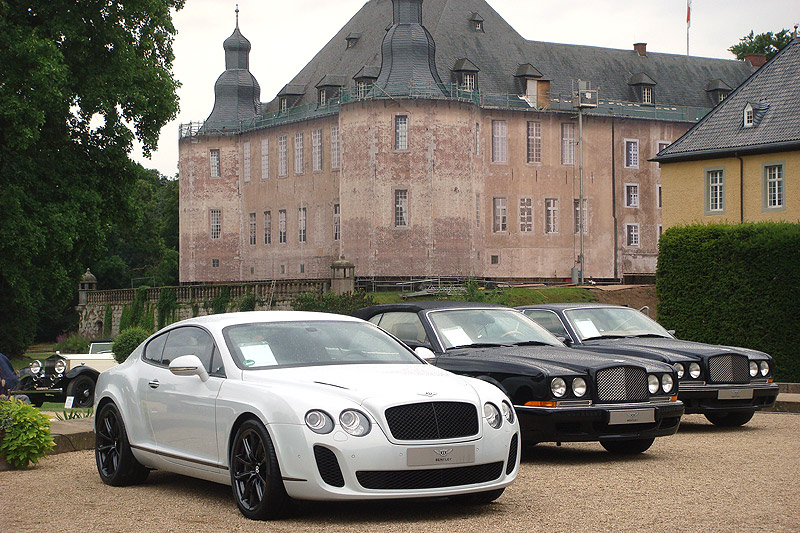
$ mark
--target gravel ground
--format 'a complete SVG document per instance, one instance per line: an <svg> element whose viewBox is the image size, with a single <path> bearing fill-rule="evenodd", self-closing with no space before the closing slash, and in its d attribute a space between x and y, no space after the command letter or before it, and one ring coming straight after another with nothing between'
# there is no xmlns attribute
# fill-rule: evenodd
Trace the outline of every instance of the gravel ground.
<svg viewBox="0 0 800 533"><path fill-rule="evenodd" d="M628 459L614 458L595 443L536 446L526 453L518 480L493 504L480 507L466 507L442 500L342 504L309 502L301 504L290 519L269 523L252 522L240 516L228 487L154 471L144 486L124 488L105 487L97 475L92 452L67 453L43 459L37 467L27 471L0 472L0 507L6 521L11 509L18 510L0 529L7 532L46 531L162 532L173 531L397 531L402 533L444 531L649 531L793 531L800 529L800 457L797 437L800 433L800 415L759 413L746 427L731 430L712 427L701 415L686 416L678 435L659 439L646 454Z"/></svg>

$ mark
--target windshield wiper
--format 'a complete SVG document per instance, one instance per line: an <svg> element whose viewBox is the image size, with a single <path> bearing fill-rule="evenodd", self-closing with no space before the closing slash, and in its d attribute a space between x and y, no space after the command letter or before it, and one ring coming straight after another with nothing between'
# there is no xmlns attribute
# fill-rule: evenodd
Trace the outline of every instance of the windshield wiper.
<svg viewBox="0 0 800 533"><path fill-rule="evenodd" d="M481 348L504 347L509 347L513 344L489 343L474 343L472 344L468 344L451 347L445 350L448 351L457 349L472 348Z"/></svg>
<svg viewBox="0 0 800 533"><path fill-rule="evenodd" d="M554 346L553 344L541 341L529 340L531 341L525 341L517 342L513 343L513 346Z"/></svg>
<svg viewBox="0 0 800 533"><path fill-rule="evenodd" d="M629 336L629 338L670 338L660 334L650 333L646 333L648 334L641 334Z"/></svg>
<svg viewBox="0 0 800 533"><path fill-rule="evenodd" d="M606 335L602 335L584 338L583 341L593 340L604 339L612 339L627 338L630 336L616 334L616 335L612 334L608 334Z"/></svg>

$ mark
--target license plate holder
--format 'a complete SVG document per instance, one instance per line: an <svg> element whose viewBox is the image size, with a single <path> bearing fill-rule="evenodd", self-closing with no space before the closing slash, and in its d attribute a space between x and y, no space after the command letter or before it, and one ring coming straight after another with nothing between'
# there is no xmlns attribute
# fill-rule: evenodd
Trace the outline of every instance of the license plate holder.
<svg viewBox="0 0 800 533"><path fill-rule="evenodd" d="M456 464L469 464L475 462L475 445L469 445L467 446L447 446L416 448L409 448L407 451L407 463L408 467L421 466L455 465Z"/></svg>
<svg viewBox="0 0 800 533"><path fill-rule="evenodd" d="M754 399L754 389L723 389L718 391L718 400L737 400Z"/></svg>
<svg viewBox="0 0 800 533"><path fill-rule="evenodd" d="M645 409L629 409L610 411L609 425L639 424L646 423L655 423L655 408L647 408Z"/></svg>

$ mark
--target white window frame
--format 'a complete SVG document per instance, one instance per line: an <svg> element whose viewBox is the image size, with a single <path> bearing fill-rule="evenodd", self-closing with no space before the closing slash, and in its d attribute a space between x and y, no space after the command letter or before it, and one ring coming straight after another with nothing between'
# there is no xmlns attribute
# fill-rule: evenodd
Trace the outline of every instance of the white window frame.
<svg viewBox="0 0 800 533"><path fill-rule="evenodd" d="M786 209L786 193L785 162L765 162L763 166L763 211L779 211Z"/></svg>
<svg viewBox="0 0 800 533"><path fill-rule="evenodd" d="M249 213L249 243L251 246L255 246L257 241L257 230L256 213Z"/></svg>
<svg viewBox="0 0 800 533"><path fill-rule="evenodd" d="M279 210L279 244L286 244L287 240L287 210Z"/></svg>
<svg viewBox="0 0 800 533"><path fill-rule="evenodd" d="M639 169L639 140L635 139L625 139L624 141L625 151L624 168L633 169Z"/></svg>
<svg viewBox="0 0 800 533"><path fill-rule="evenodd" d="M210 149L209 152L210 174L210 178L221 178L221 154L219 149Z"/></svg>
<svg viewBox="0 0 800 533"><path fill-rule="evenodd" d="M521 233L531 234L533 231L533 197L520 197L519 202L519 229Z"/></svg>
<svg viewBox="0 0 800 533"><path fill-rule="evenodd" d="M625 208L640 208L640 191L639 184L629 183L625 183Z"/></svg>
<svg viewBox="0 0 800 533"><path fill-rule="evenodd" d="M269 138L264 138L261 142L261 180L266 182L269 178Z"/></svg>
<svg viewBox="0 0 800 533"><path fill-rule="evenodd" d="M626 225L626 236L625 238L626 246L633 247L640 247L640 232L638 223L630 223Z"/></svg>
<svg viewBox="0 0 800 533"><path fill-rule="evenodd" d="M394 151L407 151L409 146L409 116L404 114L402 115L395 115L394 120L395 131L394 140Z"/></svg>
<svg viewBox="0 0 800 533"><path fill-rule="evenodd" d="M507 126L507 121L503 120L492 120L492 163L508 163L508 149Z"/></svg>
<svg viewBox="0 0 800 533"><path fill-rule="evenodd" d="M340 169L341 160L340 143L340 133L338 124L331 126L331 170L336 170Z"/></svg>
<svg viewBox="0 0 800 533"><path fill-rule="evenodd" d="M280 135L278 138L278 177L288 177L288 135Z"/></svg>
<svg viewBox="0 0 800 533"><path fill-rule="evenodd" d="M298 210L298 242L302 244L307 242L307 207L300 207Z"/></svg>
<svg viewBox="0 0 800 533"><path fill-rule="evenodd" d="M282 97L279 101L280 111L281 115L287 113L288 109L288 100L286 97Z"/></svg>
<svg viewBox="0 0 800 533"><path fill-rule="evenodd" d="M322 129L316 129L312 131L312 171L317 172L322 171L323 164L322 141Z"/></svg>
<svg viewBox="0 0 800 533"><path fill-rule="evenodd" d="M575 164L575 123L561 123L561 165L574 166Z"/></svg>
<svg viewBox="0 0 800 533"><path fill-rule="evenodd" d="M319 106L325 106L327 102L327 94L326 89L322 88L318 90L318 100Z"/></svg>
<svg viewBox="0 0 800 533"><path fill-rule="evenodd" d="M755 113L754 109L749 102L744 108L743 117L743 127L748 128L754 127Z"/></svg>
<svg viewBox="0 0 800 533"><path fill-rule="evenodd" d="M356 80L356 97L360 99L365 99L369 91L369 83L365 80Z"/></svg>
<svg viewBox="0 0 800 533"><path fill-rule="evenodd" d="M532 164L537 164L542 162L542 146L541 125L541 121L527 121L527 163Z"/></svg>
<svg viewBox="0 0 800 533"><path fill-rule="evenodd" d="M642 86L642 104L653 104L653 87L649 86Z"/></svg>
<svg viewBox="0 0 800 533"><path fill-rule="evenodd" d="M705 212L706 215L716 215L725 213L725 171L721 168L710 168L705 170L706 211Z"/></svg>
<svg viewBox="0 0 800 533"><path fill-rule="evenodd" d="M294 139L294 175L300 175L304 174L304 132L295 132Z"/></svg>
<svg viewBox="0 0 800 533"><path fill-rule="evenodd" d="M213 208L209 210L210 236L211 240L217 240L221 238L222 230L222 210Z"/></svg>
<svg viewBox="0 0 800 533"><path fill-rule="evenodd" d="M507 201L506 197L493 197L493 233L505 233L508 231L507 224L508 220Z"/></svg>
<svg viewBox="0 0 800 533"><path fill-rule="evenodd" d="M264 244L269 246L272 242L271 231L271 211L267 209L264 213Z"/></svg>
<svg viewBox="0 0 800 533"><path fill-rule="evenodd" d="M583 198L583 209L579 211L579 206L580 198L573 198L573 212L574 234L580 234L580 224L582 221L583 227L583 233L585 236L588 232L588 198ZM582 220L577 219L581 215Z"/></svg>
<svg viewBox="0 0 800 533"><path fill-rule="evenodd" d="M394 189L394 206L395 204L394 213L394 228L401 228L408 227L409 223L408 211L409 201L409 193L408 189Z"/></svg>
<svg viewBox="0 0 800 533"><path fill-rule="evenodd" d="M545 214L544 212L545 219L544 228L545 234L555 234L559 233L559 219L558 214L559 206L559 202L558 198L545 198Z"/></svg>
<svg viewBox="0 0 800 533"><path fill-rule="evenodd" d="M469 91L475 91L477 88L477 74L473 72L462 72L462 90Z"/></svg>

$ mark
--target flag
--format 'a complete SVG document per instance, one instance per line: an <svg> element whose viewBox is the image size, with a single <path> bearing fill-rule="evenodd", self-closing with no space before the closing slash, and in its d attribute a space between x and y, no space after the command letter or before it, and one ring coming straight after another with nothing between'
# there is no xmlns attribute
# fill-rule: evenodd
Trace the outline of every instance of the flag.
<svg viewBox="0 0 800 533"><path fill-rule="evenodd" d="M687 27L691 27L691 8L692 0L687 0L687 18L686 23L687 21Z"/></svg>

